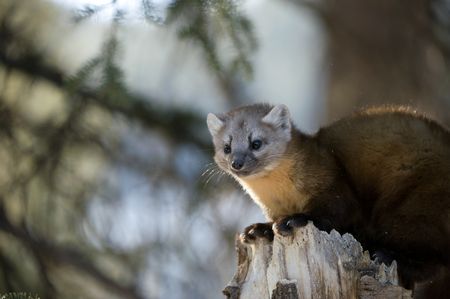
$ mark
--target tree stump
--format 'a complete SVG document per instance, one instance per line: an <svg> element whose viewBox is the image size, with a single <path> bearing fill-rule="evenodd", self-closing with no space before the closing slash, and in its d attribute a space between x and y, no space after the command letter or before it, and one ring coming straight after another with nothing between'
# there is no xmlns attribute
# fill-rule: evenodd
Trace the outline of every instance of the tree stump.
<svg viewBox="0 0 450 299"><path fill-rule="evenodd" d="M266 298L276 299L329 298L412 298L411 291L404 289L398 285L397 265L395 261L389 266L376 263L370 259L369 253L363 250L360 243L350 234L341 235L334 230L329 233L318 230L311 222L304 227L295 229L292 236L275 236L274 241L270 242L263 238L257 239L252 245L244 244L236 237L236 248L238 255L238 266L236 274L222 292L230 299L243 299Z"/></svg>

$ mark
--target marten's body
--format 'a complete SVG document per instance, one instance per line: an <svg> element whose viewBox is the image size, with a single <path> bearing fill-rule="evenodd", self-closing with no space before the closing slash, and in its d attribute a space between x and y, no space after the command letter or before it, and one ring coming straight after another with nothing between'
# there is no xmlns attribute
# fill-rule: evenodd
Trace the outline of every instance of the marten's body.
<svg viewBox="0 0 450 299"><path fill-rule="evenodd" d="M448 276L450 264L450 133L440 125L424 117L399 109L369 110L339 121L322 129L313 136L304 135L292 126L287 109L283 106L274 107L260 104L241 108L216 118L222 123L207 117L216 148L216 161L221 168L231 173L261 207L269 220L282 228L292 217L304 217L312 220L320 227L327 230L333 228L341 232L351 232L369 251L386 253L398 261L402 280L408 288L414 282L432 278L440 271ZM251 148L256 134L265 147ZM230 153L223 153L222 149L229 139ZM282 136L274 139L271 134ZM277 148L271 151L270 146Z"/></svg>

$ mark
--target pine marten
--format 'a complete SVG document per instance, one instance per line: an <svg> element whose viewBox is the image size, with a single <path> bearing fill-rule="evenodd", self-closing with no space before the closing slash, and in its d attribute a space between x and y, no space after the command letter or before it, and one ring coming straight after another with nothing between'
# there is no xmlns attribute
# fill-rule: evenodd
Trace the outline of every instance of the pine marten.
<svg viewBox="0 0 450 299"><path fill-rule="evenodd" d="M398 265L400 279L404 287L413 288L414 284L429 285L436 279L443 279L450 282L450 132L436 122L405 108L379 108L362 111L323 128L313 135L304 134L294 127L287 107L283 105L254 104L236 109L224 114L208 114L207 123L215 148L214 160L220 168L235 178L262 209L269 222L255 224L247 227L242 235L243 241L250 242L259 236L273 239L273 232L285 235L290 233L293 227L305 225L309 219L320 229L328 231L332 229L353 234L379 261L387 263L395 259ZM416 288L416 294L426 293Z"/></svg>

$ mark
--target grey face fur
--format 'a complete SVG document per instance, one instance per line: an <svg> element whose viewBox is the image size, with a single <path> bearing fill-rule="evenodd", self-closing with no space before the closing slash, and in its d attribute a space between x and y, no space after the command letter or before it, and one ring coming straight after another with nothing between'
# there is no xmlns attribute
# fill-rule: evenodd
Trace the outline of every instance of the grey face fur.
<svg viewBox="0 0 450 299"><path fill-rule="evenodd" d="M240 178L261 176L273 169L277 166L286 149L291 137L291 124L290 115L287 107L283 105L272 106L265 104L256 104L248 106L241 107L224 114L208 114L207 119L208 128L213 138L213 142L215 147L215 161L220 168L229 173Z"/></svg>

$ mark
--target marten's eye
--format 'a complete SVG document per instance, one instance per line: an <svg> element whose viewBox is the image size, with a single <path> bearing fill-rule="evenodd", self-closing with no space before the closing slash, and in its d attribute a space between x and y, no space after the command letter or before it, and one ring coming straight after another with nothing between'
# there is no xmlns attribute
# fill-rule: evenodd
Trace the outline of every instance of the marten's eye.
<svg viewBox="0 0 450 299"><path fill-rule="evenodd" d="M260 148L262 145L262 141L257 139L258 140L255 140L251 142L251 146L252 150L256 150L260 149Z"/></svg>
<svg viewBox="0 0 450 299"><path fill-rule="evenodd" d="M225 145L223 150L225 154L230 154L231 152L231 146L227 144Z"/></svg>

